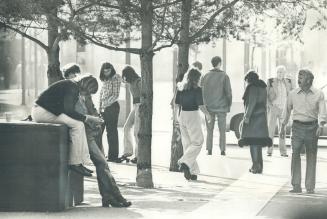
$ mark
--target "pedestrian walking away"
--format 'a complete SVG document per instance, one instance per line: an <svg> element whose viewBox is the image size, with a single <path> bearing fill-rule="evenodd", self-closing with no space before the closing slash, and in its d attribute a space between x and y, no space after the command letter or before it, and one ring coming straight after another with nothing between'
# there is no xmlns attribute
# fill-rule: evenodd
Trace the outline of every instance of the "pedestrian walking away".
<svg viewBox="0 0 327 219"><path fill-rule="evenodd" d="M203 97L204 103L206 107L210 114L210 119L211 123L206 122L207 132L206 147L208 155L212 155L213 143L213 134L215 121L216 117L218 121L219 137L219 144L221 156L226 154L226 116L230 109L232 102L232 93L229 76L225 72L220 69L222 60L219 56L214 56L211 61L213 67L214 68L204 75L201 81L201 85L203 92Z"/></svg>
<svg viewBox="0 0 327 219"><path fill-rule="evenodd" d="M197 69L191 69L188 74L187 82L182 90L178 90L176 94L175 104L180 107L179 116L178 120L180 124L181 138L184 152L182 157L178 161L180 168L184 173L184 177L188 180L197 180L197 175L200 173L198 164L196 160L201 150L202 145L204 140L203 135L201 124L201 119L198 108L206 115L206 118L210 119L210 116L203 103L202 89L199 86L199 82L201 74Z"/></svg>
<svg viewBox="0 0 327 219"><path fill-rule="evenodd" d="M244 81L248 84L247 85L243 96L243 100L245 111L243 120L241 124L241 137L238 142L239 146L249 145L252 162L252 167L248 170L254 174L261 174L263 170L262 147L272 145L272 140L269 136L267 122L267 92L266 88L267 86L264 81L260 80L258 75L255 71L251 70L246 74Z"/></svg>
<svg viewBox="0 0 327 219"><path fill-rule="evenodd" d="M312 85L314 78L314 76L310 70L305 69L301 69L298 74L298 83L299 87L291 91L287 99L287 103L284 110L283 121L280 132L280 137L285 137L285 127L293 110L292 119L293 119L292 130L292 137L291 141L292 149L291 176L291 182L293 189L289 191L292 193L298 193L302 192L301 181L301 157L300 155L302 146L304 145L306 150L306 165L305 186L307 193L311 194L315 191L316 173L317 151L318 138L322 132L323 127L326 123L326 108L324 95L322 91L313 87Z"/></svg>
<svg viewBox="0 0 327 219"><path fill-rule="evenodd" d="M117 128L120 109L120 106L118 102L119 93L120 93L121 80L121 76L117 74L112 64L108 62L102 64L100 72L100 80L103 82L100 93L100 99L99 104L100 102L99 110L103 119L104 119L104 124L102 128L102 133L106 127L108 146L108 161L115 162L120 162L118 158L119 152L118 128Z"/></svg>
<svg viewBox="0 0 327 219"><path fill-rule="evenodd" d="M275 134L276 126L280 129L282 121L282 115L283 109L286 103L287 97L292 89L292 84L291 79L285 78L286 70L285 66L280 65L276 69L276 77L268 79L267 91L268 95L268 123L269 135L271 139L274 139ZM284 157L288 157L287 150L285 142L285 138L279 138L278 146L280 151L280 155ZM274 146L268 148L267 153L268 157L272 155ZM278 125L277 123L278 120Z"/></svg>

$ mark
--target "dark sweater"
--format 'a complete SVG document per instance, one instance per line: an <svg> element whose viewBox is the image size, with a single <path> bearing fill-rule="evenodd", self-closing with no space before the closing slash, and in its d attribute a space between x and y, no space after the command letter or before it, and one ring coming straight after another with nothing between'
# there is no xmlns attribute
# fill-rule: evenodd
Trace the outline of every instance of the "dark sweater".
<svg viewBox="0 0 327 219"><path fill-rule="evenodd" d="M39 98L38 98L35 103L57 116L63 113L74 119L81 121L85 120L86 116L75 111L75 105L78 100L79 94L79 89L77 84L71 80L62 80L53 84L40 94Z"/></svg>
<svg viewBox="0 0 327 219"><path fill-rule="evenodd" d="M199 87L198 88L194 88L189 90L178 91L176 95L175 103L181 105L182 110L185 111L194 111L198 110L200 105L203 105L202 89Z"/></svg>

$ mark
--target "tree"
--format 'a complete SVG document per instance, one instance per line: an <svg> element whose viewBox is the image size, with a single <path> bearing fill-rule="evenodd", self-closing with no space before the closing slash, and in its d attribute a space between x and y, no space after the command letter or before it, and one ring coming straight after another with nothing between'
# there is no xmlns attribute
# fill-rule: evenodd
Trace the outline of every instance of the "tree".
<svg viewBox="0 0 327 219"><path fill-rule="evenodd" d="M59 53L60 48L59 45L60 41L68 40L71 33L57 21L65 17L69 17L70 19L79 13L82 13L85 9L92 5L82 5L79 9L75 10L75 15L69 15L67 8L72 7L72 2L68 0L6 0L0 3L0 28L8 29L21 35L21 36L33 41L46 51L48 62L48 68L47 73L49 85L63 78L60 68ZM44 42L39 38L34 36L34 34L30 34L34 28L38 33L38 37L42 32L47 31L48 42Z"/></svg>

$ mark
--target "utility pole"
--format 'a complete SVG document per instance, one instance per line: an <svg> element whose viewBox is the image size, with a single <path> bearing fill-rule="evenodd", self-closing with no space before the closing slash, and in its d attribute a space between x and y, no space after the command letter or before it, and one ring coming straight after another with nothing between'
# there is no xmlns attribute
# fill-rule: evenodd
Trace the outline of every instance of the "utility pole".
<svg viewBox="0 0 327 219"><path fill-rule="evenodd" d="M21 105L26 105L26 70L25 53L25 39L26 38L22 37L21 44L21 76L22 96L22 101Z"/></svg>

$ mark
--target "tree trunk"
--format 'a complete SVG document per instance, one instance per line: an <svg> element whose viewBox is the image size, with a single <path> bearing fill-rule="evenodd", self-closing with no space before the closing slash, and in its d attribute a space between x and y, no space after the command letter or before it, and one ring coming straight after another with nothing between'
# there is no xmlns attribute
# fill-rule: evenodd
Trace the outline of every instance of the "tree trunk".
<svg viewBox="0 0 327 219"><path fill-rule="evenodd" d="M190 18L191 12L192 0L182 0L182 10L181 27L182 27L180 35L180 41L178 44L178 72L177 76L176 81L179 82L183 79L184 75L188 69L189 65L188 63L189 55L190 42L189 41ZM173 121L173 131L171 143L171 152L170 171L174 171L176 172L180 171L177 162L183 154L183 149L181 139L179 126L178 121ZM176 109L176 107L174 104L174 113L178 113L180 109ZM174 88L174 93L176 93L176 88ZM174 103L174 99L173 101L172 103ZM174 97L175 99L175 94Z"/></svg>
<svg viewBox="0 0 327 219"><path fill-rule="evenodd" d="M48 29L48 49L47 53L48 59L48 68L47 72L48 80L48 85L50 85L56 81L64 79L62 73L60 69L59 52L60 48L59 47L59 38L58 25L55 20L51 17L47 15ZM55 8L53 13L57 14L57 10Z"/></svg>
<svg viewBox="0 0 327 219"><path fill-rule="evenodd" d="M138 135L139 140L138 143L138 153L136 185L141 187L148 188L153 188L152 174L151 163L151 151L152 129L153 98L153 62L152 39L152 31L153 9L151 0L142 0L141 3L142 41L142 53L140 54L142 83L141 84L141 103L139 108L140 112L140 129Z"/></svg>

